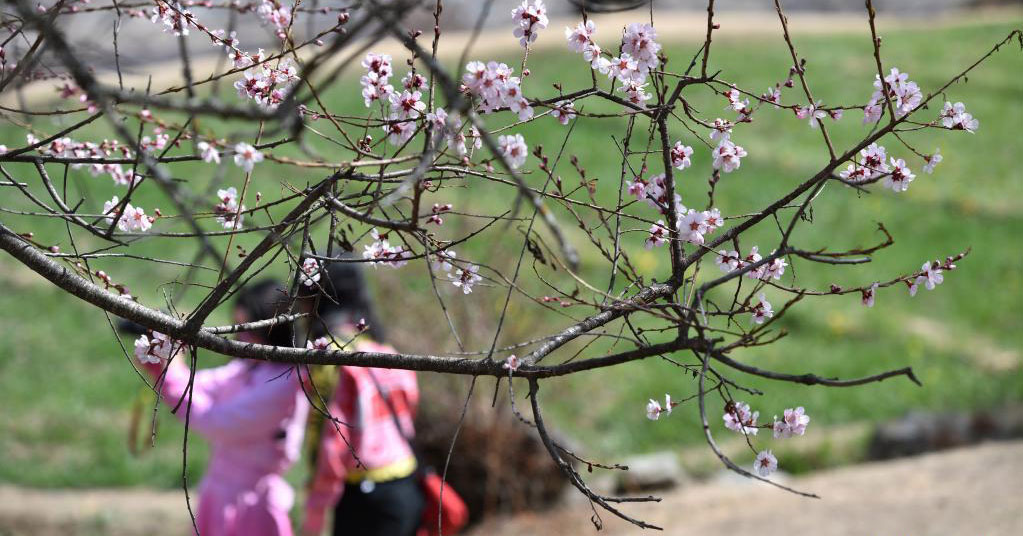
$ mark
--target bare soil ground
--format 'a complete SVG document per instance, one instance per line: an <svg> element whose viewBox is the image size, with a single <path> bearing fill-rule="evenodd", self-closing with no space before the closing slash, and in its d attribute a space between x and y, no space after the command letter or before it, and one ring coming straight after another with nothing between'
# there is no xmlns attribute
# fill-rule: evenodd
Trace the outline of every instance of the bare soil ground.
<svg viewBox="0 0 1023 536"><path fill-rule="evenodd" d="M1023 535L1023 441L999 442L886 462L865 464L789 479L787 484L819 494L822 500L800 498L765 485L730 477L690 486L664 494L662 503L629 506L628 513L665 528L665 535L756 534L760 536L804 534L825 535L882 534L946 535L950 534ZM190 526L182 492L141 489L95 490L33 490L0 485L0 535L187 534ZM470 536L555 535L596 534L589 522L591 513L587 504L574 501L553 511L492 520L474 529ZM605 529L598 534L615 535L650 534L602 512Z"/></svg>

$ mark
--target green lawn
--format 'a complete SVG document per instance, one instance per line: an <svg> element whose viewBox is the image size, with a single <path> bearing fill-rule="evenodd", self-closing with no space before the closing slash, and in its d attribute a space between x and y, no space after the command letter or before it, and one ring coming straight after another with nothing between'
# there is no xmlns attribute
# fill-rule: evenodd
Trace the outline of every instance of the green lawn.
<svg viewBox="0 0 1023 536"><path fill-rule="evenodd" d="M876 240L876 222L883 222L895 237L896 246L880 253L870 265L827 270L796 263L800 284L811 287L860 284L916 269L926 260L972 248L972 252L937 290L911 297L901 288L881 292L873 309L865 309L854 296L806 300L781 323L791 334L777 344L740 352L734 357L756 365L791 372L854 377L911 364L924 384L922 389L902 379L849 390L772 383L735 373L734 378L767 393L750 402L768 419L786 407L804 405L813 419L810 435L829 425L893 417L912 409L970 409L1023 400L1020 352L1023 347L1023 276L1019 250L1023 221L1023 178L1018 163L1023 106L1023 56L1010 45L963 82L948 89L948 100L963 101L982 124L977 135L954 132L912 133L905 138L924 153L940 147L945 160L931 176L893 138L883 140L890 153L905 157L918 177L908 192L897 195L877 187L869 196L831 184L814 206L814 223L797 232L797 243L809 248L859 246ZM181 428L162 412L156 448L137 458L127 454L127 428L140 381L121 353L102 313L58 292L5 256L0 258L0 408L1 481L37 486L180 485ZM702 439L695 405L680 407L670 418L653 423L642 417L645 400L669 392L677 399L694 393L695 383L667 362L653 359L548 382L541 391L549 421L603 455L694 444ZM750 152L739 172L725 176L718 186L717 206L727 215L754 212L820 168L826 156L818 133L787 113L762 110L754 124L740 129L734 138ZM908 72L926 93L969 64L1020 23L885 34L885 63ZM376 271L378 294L399 348L410 352L454 349L421 267L408 267L417 277L386 269ZM815 95L826 103L863 102L870 94L874 68L867 36L796 37L798 47L809 59L808 76ZM751 44L726 41L714 44L712 63L728 81L761 91L786 75L789 63L783 41L759 39ZM609 203L617 197L619 160L611 136L622 136L626 120L580 119L570 148L597 183L596 198ZM467 298L441 288L471 349L488 347L506 290L483 288ZM562 82L567 91L586 83L590 74L578 56L566 50L531 55L526 90L530 96L549 96L552 82ZM159 305L181 272L175 267L126 262L94 264L127 283L147 305ZM554 331L570 321L516 297L511 304L502 343ZM481 214L507 203L506 189L469 179L466 188L448 189L428 202L453 202L457 209ZM519 245L500 239L519 230L519 225L489 229L478 244L457 250L460 257L499 265L517 257ZM686 204L703 206L711 159L691 135L675 123L673 136L697 147L693 166L679 178ZM515 130L553 157L566 131L549 117ZM299 185L323 174L311 172L272 176L273 164L261 164L252 187L271 199L281 191L280 180ZM4 223L70 250L63 225L4 215ZM96 209L113 193L107 178L93 179L83 171L72 171L70 185ZM668 269L662 252L646 253L636 232L626 245L646 277L663 278ZM842 149L865 134L859 112L851 112L838 124L828 123L837 146ZM607 285L597 254L578 231L569 233L583 254L583 275ZM325 97L334 109L361 110L355 83L350 79ZM778 240L773 222L757 226L743 244L769 249ZM699 111L726 116L723 99L696 92L686 96ZM142 241L139 253L189 261L194 248L167 252L160 241ZM199 476L205 455L201 440L190 443L192 480ZM205 184L210 168L187 164L174 173ZM675 69L695 52L692 44L667 47ZM476 228L478 221L451 216L441 234ZM0 141L13 148L23 143L22 133L9 125L0 130ZM153 187L139 198L145 208L171 206ZM569 185L578 182L566 156L556 171ZM29 168L11 165L11 172L36 186ZM191 289L180 305L186 311L201 293ZM230 165L225 183L241 186L236 168ZM606 104L589 101L577 105L589 111L608 109ZM86 132L101 139L106 133L98 121ZM270 271L282 276L289 267L277 259ZM53 133L61 126L39 121L40 132ZM584 355L596 355L608 346L595 343ZM313 145L326 155L330 146L313 138ZM76 236L85 250L99 242ZM217 311L214 322L227 321L226 311ZM544 178L535 172L528 179L539 186ZM782 99L791 103L797 94L788 89ZM330 125L320 120L315 128L327 132ZM251 248L252 237L234 242ZM297 156L291 148L273 154ZM570 345L566 358L582 345ZM707 264L703 276L717 272ZM181 223L160 222L179 230Z"/></svg>

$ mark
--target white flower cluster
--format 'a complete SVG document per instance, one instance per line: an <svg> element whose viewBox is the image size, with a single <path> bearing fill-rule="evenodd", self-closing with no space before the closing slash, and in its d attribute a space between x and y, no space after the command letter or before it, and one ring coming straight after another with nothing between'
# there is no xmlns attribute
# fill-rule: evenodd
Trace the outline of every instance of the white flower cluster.
<svg viewBox="0 0 1023 536"><path fill-rule="evenodd" d="M700 211L686 208L681 202L681 197L675 193L674 202L677 217L676 224L681 240L696 244L704 244L706 235L723 226L723 219L719 210L715 208L705 211ZM658 174L647 180L638 177L633 181L626 181L627 190L630 195L634 195L639 201L644 201L652 207L666 214L668 205L666 182L666 174ZM668 233L661 219L650 228L646 244L648 248L662 245L667 242Z"/></svg>
<svg viewBox="0 0 1023 536"><path fill-rule="evenodd" d="M917 84L908 80L908 73L901 72L896 68L892 68L889 75L885 76L883 83L879 75L875 75L874 86L875 90L870 100L864 109L864 123L873 123L878 121L883 113L886 97L891 101L896 118L902 118L918 106L923 101L923 96Z"/></svg>
<svg viewBox="0 0 1023 536"><path fill-rule="evenodd" d="M283 41L287 38L287 30L291 24L293 7L280 0L275 1L263 0L257 10L260 17L268 24L274 27L276 36Z"/></svg>
<svg viewBox="0 0 1023 536"><path fill-rule="evenodd" d="M753 246L747 256L741 257L737 251L719 250L715 262L723 272L728 273L763 260L758 250L758 246ZM766 281L772 279L779 280L784 273L787 263L781 256L769 262L742 274L748 278Z"/></svg>
<svg viewBox="0 0 1023 536"><path fill-rule="evenodd" d="M456 252L451 250L437 251L436 257L433 261L433 269L444 273L454 286L460 288L464 294L470 294L473 290L474 285L483 279L478 274L479 267L473 263L464 268L455 265Z"/></svg>
<svg viewBox="0 0 1023 536"><path fill-rule="evenodd" d="M411 252L407 250L402 246L391 246L388 241L386 233L380 234L376 228L372 228L371 233L374 242L364 246L363 259L373 259L371 263L374 267L380 264L395 268L403 267L407 262L407 258L411 256Z"/></svg>
<svg viewBox="0 0 1023 536"><path fill-rule="evenodd" d="M297 67L290 59L284 58L279 61L276 67L272 67L269 62L263 61L262 56L263 52L261 49L257 57L257 64L245 70L242 79L235 82L234 86L240 98L250 98L268 110L275 110L286 97L290 90L299 79ZM243 63L250 61L247 56L241 56Z"/></svg>
<svg viewBox="0 0 1023 536"><path fill-rule="evenodd" d="M534 111L522 92L520 78L513 76L514 70L504 63L492 61L485 64L480 61L471 61L466 66L466 72L462 78L462 82L472 95L478 98L478 107L485 115L501 109L509 109L518 115L521 122L533 117Z"/></svg>
<svg viewBox="0 0 1023 536"><path fill-rule="evenodd" d="M152 216L147 216L142 207L135 207L129 203L124 206L122 212L119 206L120 202L118 196L113 196L112 199L104 203L103 211L104 217L108 222L112 222L120 213L120 218L117 219L117 226L119 230L126 232L136 231L141 232L145 232L149 230L156 218Z"/></svg>
<svg viewBox="0 0 1023 536"><path fill-rule="evenodd" d="M164 1L158 0L155 7L151 11L152 13L150 19L152 23L162 23L164 32L169 32L176 36L187 36L189 33L188 25L194 16L179 3L175 1L173 5Z"/></svg>
<svg viewBox="0 0 1023 536"><path fill-rule="evenodd" d="M946 128L957 130L964 130L973 134L979 126L979 121L966 111L965 106L962 102L957 102L953 104L949 102L945 102L940 118L943 125Z"/></svg>
<svg viewBox="0 0 1023 536"><path fill-rule="evenodd" d="M228 187L230 188L218 190L217 195L219 202L214 208L216 219L225 229L237 229L241 227L243 218L243 213L246 209L244 205L239 206L237 189L233 187Z"/></svg>
<svg viewBox="0 0 1023 536"><path fill-rule="evenodd" d="M158 364L162 361L168 360L176 354L183 346L181 342L173 339L162 333L153 331L148 335L142 335L134 342L134 356L142 363Z"/></svg>
<svg viewBox="0 0 1023 536"><path fill-rule="evenodd" d="M521 46L526 47L537 39L538 34L538 30L546 28L549 22L546 12L546 8L542 0L523 0L523 2L511 12L513 20L517 23L513 33L519 39Z"/></svg>

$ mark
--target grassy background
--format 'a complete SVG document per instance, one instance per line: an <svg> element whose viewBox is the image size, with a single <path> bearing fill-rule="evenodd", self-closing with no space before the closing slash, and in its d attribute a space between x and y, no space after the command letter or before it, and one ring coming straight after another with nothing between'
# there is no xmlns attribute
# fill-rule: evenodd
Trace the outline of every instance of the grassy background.
<svg viewBox="0 0 1023 536"><path fill-rule="evenodd" d="M1023 221L1023 176L1019 170L1019 125L1023 124L1023 55L1009 47L948 92L948 100L964 102L981 123L979 134L915 132L904 137L925 154L939 146L946 159L932 176L920 173L922 163L890 137L883 140L890 153L905 157L918 176L909 191L898 195L877 188L870 196L830 185L814 206L814 224L802 227L795 239L806 248L847 248L874 242L878 220L894 234L897 246L879 253L871 265L834 269L794 267L802 286L856 285L919 268L921 262L973 247L972 252L935 292L923 291L912 300L902 288L881 291L874 309L864 309L854 295L806 301L781 323L791 334L777 344L736 353L735 357L751 364L790 372L853 377L911 364L926 387L899 380L852 389L812 388L766 382L736 373L733 378L767 393L751 402L766 418L786 407L805 405L813 419L810 434L821 434L826 426L892 417L919 408L939 410L990 407L1023 399L1020 363L1023 281L1019 250ZM62 294L5 256L0 259L0 454L0 481L36 486L180 486L181 428L161 410L157 447L139 458L127 455L127 427L140 381L125 359L100 312ZM694 393L695 384L668 362L653 359L548 382L541 392L552 423L603 455L694 444L702 440L695 406L681 407L670 418L653 424L641 415L645 399L670 392L676 399ZM784 111L763 110L734 136L750 153L739 172L725 176L718 186L717 206L727 215L755 211L820 168L826 156L818 133ZM885 63L907 71L925 92L943 83L1020 23L886 33ZM421 267L374 272L380 303L399 349L413 352L454 348ZM867 36L796 37L801 52L810 58L808 74L815 96L828 104L862 102L869 95L874 68ZM790 61L780 39L726 40L714 44L712 63L740 87L763 90L785 77ZM618 194L618 158L611 136L624 134L625 119L580 119L571 146L597 185L596 199L613 203ZM470 349L488 346L506 290L486 287L465 298L444 286L442 292ZM560 51L531 55L527 95L550 95L552 82L562 82L567 90L585 84L590 74L577 55ZM151 305L163 303L162 292L177 289L178 268L131 262L95 262ZM549 313L516 295L501 343L552 332L568 323L574 309ZM458 249L459 257L500 266L517 257L519 224L489 229L476 245ZM507 203L505 189L468 178L465 188L446 189L428 202L453 202L458 210L483 214ZM703 206L711 162L707 151L676 122L672 136L697 147L694 165L679 178L685 204ZM299 185L323 173L272 173L283 168L261 163L252 187L273 200L284 182ZM514 130L553 156L567 131L549 117ZM113 193L108 180L71 170L68 186L96 209ZM4 223L71 250L62 224L4 215ZM645 277L663 278L668 268L662 252L646 253L640 233L633 233L625 244ZM858 112L850 112L839 124L828 123L837 147L847 147L865 134ZM353 80L325 96L332 109L360 110ZM696 108L711 116L726 115L722 98L697 91L685 95ZM160 241L140 240L138 252L189 261L194 250L166 251ZM757 244L769 251L778 234L770 222L753 229L742 248ZM595 249L583 246L583 274L606 286ZM480 225L474 218L451 216L440 235L446 238ZM201 440L190 442L191 479L199 477L206 453ZM206 182L210 167L188 164L174 168L179 177ZM675 70L696 51L692 44L667 45ZM141 190L141 206L171 208L155 187ZM12 148L23 144L21 131L8 124L0 132L0 140ZM565 156L557 171L569 185L578 181ZM425 384L464 386L464 382L423 375ZM36 186L29 168L11 165L8 170ZM108 136L97 121L79 139ZM228 165L224 184L241 186L237 169ZM201 293L190 289L180 303L186 311ZM290 267L277 258L269 271L282 276ZM328 144L312 139L315 147L341 161ZM41 133L54 133L61 125L37 122ZM603 103L579 103L589 112L608 108ZM596 355L608 346L595 343L584 355ZM75 236L83 250L99 243ZM182 224L164 220L162 229L183 229ZM782 100L793 103L798 93L787 89ZM586 243L581 233L569 232L574 244ZM221 310L211 320L226 323L228 312ZM244 237L234 243L251 248L254 240ZM203 356L204 364L219 364L218 357ZM539 186L544 177L533 174L528 180ZM274 154L297 156L290 148ZM767 292L773 304L782 296ZM323 120L315 128L330 131Z"/></svg>

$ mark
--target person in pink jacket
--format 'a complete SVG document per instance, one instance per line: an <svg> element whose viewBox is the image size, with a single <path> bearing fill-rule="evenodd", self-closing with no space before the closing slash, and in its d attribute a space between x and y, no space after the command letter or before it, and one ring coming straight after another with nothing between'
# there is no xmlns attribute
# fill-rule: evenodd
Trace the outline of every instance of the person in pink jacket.
<svg viewBox="0 0 1023 536"><path fill-rule="evenodd" d="M189 401L188 396L189 371L187 351L169 350L160 346L173 343L154 333L136 342L136 353L153 377L164 402L173 408L185 396L176 414L183 422L187 417L189 429L207 439L212 447L210 461L199 487L198 507L195 511L197 529L202 536L285 536L293 534L288 514L294 502L294 492L282 476L300 454L309 405L294 366L238 359L223 366L196 371ZM268 281L241 289L235 307L235 324L271 318L287 311L287 291L274 282ZM239 334L238 339L248 342L292 347L292 326L288 324ZM176 353L169 363L164 359Z"/></svg>

